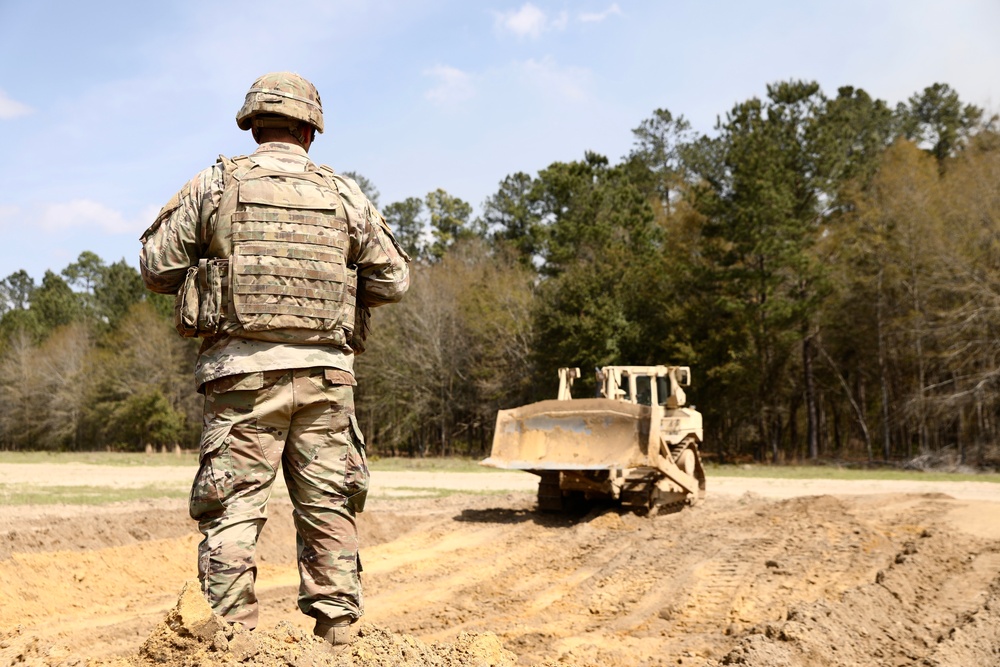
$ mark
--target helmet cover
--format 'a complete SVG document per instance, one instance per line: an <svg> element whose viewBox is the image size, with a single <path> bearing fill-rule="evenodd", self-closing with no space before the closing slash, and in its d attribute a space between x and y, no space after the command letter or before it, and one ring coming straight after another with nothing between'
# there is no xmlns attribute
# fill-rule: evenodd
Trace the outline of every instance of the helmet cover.
<svg viewBox="0 0 1000 667"><path fill-rule="evenodd" d="M248 92L243 105L236 116L237 124L241 130L251 129L253 116L263 114L276 114L308 123L322 134L324 126L320 96L315 86L310 82L297 74L289 72L277 72L263 75L255 81Z"/></svg>

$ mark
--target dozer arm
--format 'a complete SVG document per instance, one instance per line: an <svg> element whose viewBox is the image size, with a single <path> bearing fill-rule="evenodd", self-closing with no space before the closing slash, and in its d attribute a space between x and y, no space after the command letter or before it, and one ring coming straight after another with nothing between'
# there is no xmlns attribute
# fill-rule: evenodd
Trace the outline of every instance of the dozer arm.
<svg viewBox="0 0 1000 667"><path fill-rule="evenodd" d="M572 395L571 391L574 380L580 378L580 373L579 368L559 368L558 373L560 381L557 400L572 400Z"/></svg>
<svg viewBox="0 0 1000 667"><path fill-rule="evenodd" d="M651 465L655 467L665 476L688 492L697 497L699 492L699 484L696 479L679 468L675 463L670 453L669 447L663 437L659 426L664 415L664 407L654 402L650 412L649 435L647 443L647 454ZM671 377L672 388L676 391L680 389ZM670 399L675 399L673 394Z"/></svg>
<svg viewBox="0 0 1000 667"><path fill-rule="evenodd" d="M679 468L675 463L669 452L669 448L666 442L660 437L656 447L649 449L651 463L668 478L696 497L699 493L699 484L696 479Z"/></svg>

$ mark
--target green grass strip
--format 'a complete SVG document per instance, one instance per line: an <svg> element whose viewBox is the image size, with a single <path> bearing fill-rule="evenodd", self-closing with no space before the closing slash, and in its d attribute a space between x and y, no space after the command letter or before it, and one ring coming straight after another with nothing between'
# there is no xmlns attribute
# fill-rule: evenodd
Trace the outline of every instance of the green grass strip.
<svg viewBox="0 0 1000 667"><path fill-rule="evenodd" d="M889 467L878 467L869 469L834 465L794 466L755 464L747 465L728 465L706 464L707 476L788 479L898 480L919 481L981 482L1000 483L1000 473L979 473L905 470ZM57 465L70 463L127 467L134 466L174 466L197 467L197 452L185 451L179 455L172 453L70 452L0 452L0 464L32 463ZM522 471L506 471L479 465L480 457L432 457L420 458L398 457L382 457L373 454L368 460L372 471L400 471L473 473L500 472L523 475Z"/></svg>
<svg viewBox="0 0 1000 667"><path fill-rule="evenodd" d="M513 490L472 490L450 489L431 487L391 486L393 487L382 487L381 492L370 492L369 496L384 499L408 499L431 498L442 498L457 495L466 495L485 496L502 495L518 492Z"/></svg>
<svg viewBox="0 0 1000 667"><path fill-rule="evenodd" d="M187 498L188 490L153 485L137 488L115 488L96 486L41 486L22 484L0 484L0 505L53 505L57 504L76 505L102 505L117 502L164 498Z"/></svg>
<svg viewBox="0 0 1000 667"><path fill-rule="evenodd" d="M452 472L506 472L498 469L479 465L480 458L451 457L435 458L430 457L424 458L390 457L369 456L369 468L374 471L387 471Z"/></svg>
<svg viewBox="0 0 1000 667"><path fill-rule="evenodd" d="M724 477L785 479L804 479L867 480L898 480L916 482L924 481L957 482L977 482L1000 483L1000 473L968 473L933 471L905 470L886 468L863 469L832 466L717 465L710 464L705 466L706 477L710 478L714 476Z"/></svg>
<svg viewBox="0 0 1000 667"><path fill-rule="evenodd" d="M103 452L0 452L0 464L83 464L126 467L135 466L197 466L198 460L197 452L185 451L178 455L172 452L147 454L143 453Z"/></svg>

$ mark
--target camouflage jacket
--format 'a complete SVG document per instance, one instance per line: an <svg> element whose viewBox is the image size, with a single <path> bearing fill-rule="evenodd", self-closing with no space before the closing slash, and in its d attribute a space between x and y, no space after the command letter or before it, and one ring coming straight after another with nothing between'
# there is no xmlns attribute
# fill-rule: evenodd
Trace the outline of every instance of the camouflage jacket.
<svg viewBox="0 0 1000 667"><path fill-rule="evenodd" d="M224 162L220 159L216 164L200 172L171 199L141 238L140 269L147 288L158 293L175 294L183 282L188 268L197 265L200 259L208 257L218 209L225 185ZM407 290L409 278L406 256L397 249L379 213L353 180L336 174L339 189L346 205L355 209L351 219L360 223L352 225L349 231L351 242L349 261L358 268L359 293L364 293L364 305L371 307L398 301ZM204 339L195 370L196 386L225 376L252 372L322 366L353 372L353 354L350 349L320 344L287 344L221 335ZM310 162L304 149L292 144L273 142L261 144L249 159L268 169L284 171L304 171Z"/></svg>

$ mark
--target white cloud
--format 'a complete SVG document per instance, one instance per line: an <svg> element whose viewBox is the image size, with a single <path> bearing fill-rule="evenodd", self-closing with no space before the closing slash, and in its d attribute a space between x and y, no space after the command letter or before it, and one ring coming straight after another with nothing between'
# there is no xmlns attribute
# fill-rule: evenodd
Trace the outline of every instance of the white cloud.
<svg viewBox="0 0 1000 667"><path fill-rule="evenodd" d="M550 20L545 12L530 2L524 4L521 8L515 11L496 13L496 26L503 31L509 31L520 37L539 38L543 32L551 30L564 30L569 21L568 12L563 11Z"/></svg>
<svg viewBox="0 0 1000 667"><path fill-rule="evenodd" d="M12 99L2 90L0 90L0 120L12 119L32 113L33 109L27 105Z"/></svg>
<svg viewBox="0 0 1000 667"><path fill-rule="evenodd" d="M530 59L520 64L521 71L528 81L547 93L555 93L560 97L575 101L586 99L589 95L588 91L591 83L592 75L589 69L574 67L562 67L550 57L546 57L541 60Z"/></svg>
<svg viewBox="0 0 1000 667"><path fill-rule="evenodd" d="M144 209L137 219L127 219L122 213L93 200L77 199L64 203L56 203L43 206L37 223L42 230L49 232L67 231L74 228L88 228L112 234L134 233L139 234L152 223L158 211L156 207L150 206Z"/></svg>
<svg viewBox="0 0 1000 667"><path fill-rule="evenodd" d="M475 87L471 76L462 70L449 66L439 65L423 72L424 75L436 78L437 84L424 93L425 98L436 104L444 106L454 105L469 99L475 95Z"/></svg>
<svg viewBox="0 0 1000 667"><path fill-rule="evenodd" d="M613 15L621 15L622 11L618 4L619 3L613 3L609 8L602 12L596 13L581 13L578 18L582 22L601 22Z"/></svg>

